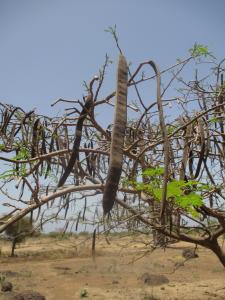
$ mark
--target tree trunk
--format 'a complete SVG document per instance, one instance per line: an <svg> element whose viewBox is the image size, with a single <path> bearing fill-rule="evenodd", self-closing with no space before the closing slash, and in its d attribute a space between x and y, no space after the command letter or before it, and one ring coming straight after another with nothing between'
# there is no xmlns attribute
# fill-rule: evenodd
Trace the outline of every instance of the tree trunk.
<svg viewBox="0 0 225 300"><path fill-rule="evenodd" d="M166 245L167 241L167 237L163 234L157 230L153 228L152 229L153 241L153 245L156 247L164 247ZM149 201L149 205L151 210L151 214L152 218L156 218L156 216L159 216L160 212L160 207L161 207L159 202L155 201L152 199L150 203ZM157 217L157 221L159 224L160 220L159 217Z"/></svg>
<svg viewBox="0 0 225 300"><path fill-rule="evenodd" d="M16 246L16 239L13 239L12 243L11 256L12 257L14 257L15 254L14 254Z"/></svg>
<svg viewBox="0 0 225 300"><path fill-rule="evenodd" d="M225 267L225 253L218 243L217 239L216 241L215 241L210 245L210 249L214 252L219 259L223 266Z"/></svg>
<svg viewBox="0 0 225 300"><path fill-rule="evenodd" d="M158 231L159 230L152 229L153 237L153 245L156 247L166 247L167 243L167 237L163 234Z"/></svg>

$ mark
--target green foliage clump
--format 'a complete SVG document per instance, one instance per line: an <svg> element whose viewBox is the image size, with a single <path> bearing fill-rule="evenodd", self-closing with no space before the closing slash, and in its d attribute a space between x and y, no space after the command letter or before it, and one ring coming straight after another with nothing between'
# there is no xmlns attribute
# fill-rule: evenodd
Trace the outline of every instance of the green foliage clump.
<svg viewBox="0 0 225 300"><path fill-rule="evenodd" d="M0 151L4 150L5 149L5 145L4 144L0 144Z"/></svg>
<svg viewBox="0 0 225 300"><path fill-rule="evenodd" d="M18 176L22 176L20 177L26 176L27 171L26 166L26 162L24 163L18 163L16 167L14 164L13 168L6 171L1 174L0 175L0 180L3 179L3 180L13 178L11 177ZM21 147L18 143L14 144L19 148L17 155L16 155L11 159L18 161L23 160L27 160L31 158L31 156L29 150L26 146L22 145ZM1 151L1 146L3 147L4 145L0 145L0 149ZM36 162L31 162L34 163Z"/></svg>
<svg viewBox="0 0 225 300"><path fill-rule="evenodd" d="M11 177L18 176L25 176L26 174L26 163L22 163L17 165L17 169L14 165L13 168L6 171L1 174L0 175L0 180L3 179L3 180L13 178ZM20 147L18 152L17 155L12 158L14 160L26 160L30 158L30 154L28 149L24 146L23 146L21 147ZM0 145L0 149L1 151L1 146L3 147L4 145Z"/></svg>
<svg viewBox="0 0 225 300"><path fill-rule="evenodd" d="M201 44L195 43L193 47L189 49L190 54L195 58L198 57L202 56L206 57L208 56L212 56L212 55L209 51L207 46Z"/></svg>
<svg viewBox="0 0 225 300"><path fill-rule="evenodd" d="M25 160L30 158L31 156L29 151L27 147L23 146L19 148L18 154L14 157L12 158L15 160Z"/></svg>
<svg viewBox="0 0 225 300"><path fill-rule="evenodd" d="M181 180L174 180L169 181L167 185L167 200L172 202L176 205L183 209L188 213L190 213L193 217L197 217L198 215L196 208L200 207L203 203L203 198L201 193L210 189L211 188L207 185L194 180L187 181ZM138 191L143 191L148 194L154 197L156 201L161 201L162 197L163 190L162 185L162 177L164 173L164 168L160 167L155 168L149 168L143 171L142 176L148 179L147 182L138 182L134 180L124 182L125 185L130 185Z"/></svg>

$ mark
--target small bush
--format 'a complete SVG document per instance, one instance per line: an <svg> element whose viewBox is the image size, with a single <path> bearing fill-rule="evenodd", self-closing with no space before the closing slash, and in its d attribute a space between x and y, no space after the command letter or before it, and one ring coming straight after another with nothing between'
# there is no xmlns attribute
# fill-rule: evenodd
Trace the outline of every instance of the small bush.
<svg viewBox="0 0 225 300"><path fill-rule="evenodd" d="M80 292L80 298L83 298L88 297L88 291L86 289L82 289Z"/></svg>
<svg viewBox="0 0 225 300"><path fill-rule="evenodd" d="M33 224L31 222L29 218L25 217L14 223L9 225L5 231L5 234L8 239L12 242L11 256L14 256L15 254L16 245L21 242L25 241L26 237L31 236L34 232Z"/></svg>

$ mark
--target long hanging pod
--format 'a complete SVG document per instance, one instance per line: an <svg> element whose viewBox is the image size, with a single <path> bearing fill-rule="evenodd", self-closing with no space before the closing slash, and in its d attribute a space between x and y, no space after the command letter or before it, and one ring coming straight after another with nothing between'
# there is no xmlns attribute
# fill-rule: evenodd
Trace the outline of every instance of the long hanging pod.
<svg viewBox="0 0 225 300"><path fill-rule="evenodd" d="M76 162L79 160L79 152L80 144L82 136L83 124L86 118L91 111L93 107L93 97L91 93L89 93L87 97L84 105L79 117L76 128L75 135L72 152L67 166L65 170L58 183L57 187L59 187L63 186L74 167Z"/></svg>
<svg viewBox="0 0 225 300"><path fill-rule="evenodd" d="M128 72L128 68L126 60L124 56L120 54L119 59L117 73L117 80L116 99L114 117L114 121L111 140L109 168L104 191L103 198L103 208L104 214L109 213L112 208L114 204L117 191L122 170L123 154L123 149L125 132L127 120L127 88Z"/></svg>

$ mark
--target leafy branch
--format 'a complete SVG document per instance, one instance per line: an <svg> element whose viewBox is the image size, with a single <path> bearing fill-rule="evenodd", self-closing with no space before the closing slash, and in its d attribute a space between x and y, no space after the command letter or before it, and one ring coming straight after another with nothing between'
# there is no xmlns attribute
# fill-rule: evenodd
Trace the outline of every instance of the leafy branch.
<svg viewBox="0 0 225 300"><path fill-rule="evenodd" d="M169 181L167 185L167 201L172 202L192 215L193 217L197 217L198 213L195 209L203 205L203 198L202 193L211 189L209 185L199 182L195 180L186 181L182 180L174 180ZM154 197L155 201L156 200L161 202L163 189L162 186L162 179L164 172L164 168L160 167L155 168L149 168L143 171L142 176L147 179L147 183L135 181L136 180L123 181L124 185L131 186L138 191L142 191Z"/></svg>

